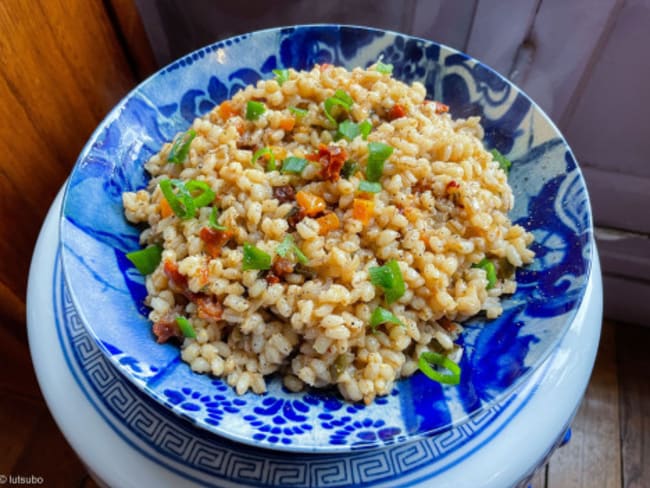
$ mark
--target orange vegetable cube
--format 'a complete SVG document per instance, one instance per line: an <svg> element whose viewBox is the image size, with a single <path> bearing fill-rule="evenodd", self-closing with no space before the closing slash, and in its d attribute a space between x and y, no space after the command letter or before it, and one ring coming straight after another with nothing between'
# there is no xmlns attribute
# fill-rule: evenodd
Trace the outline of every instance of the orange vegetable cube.
<svg viewBox="0 0 650 488"><path fill-rule="evenodd" d="M319 223L319 235L325 235L331 231L339 228L340 224L338 217L335 212L331 212L315 220Z"/></svg>
<svg viewBox="0 0 650 488"><path fill-rule="evenodd" d="M358 198L353 199L352 217L358 220L364 224L362 225L367 225L372 217L373 217L375 204L374 200L369 200Z"/></svg>
<svg viewBox="0 0 650 488"><path fill-rule="evenodd" d="M292 131L295 125L295 118L291 117L289 117L281 120L279 124L279 127L286 132L288 132Z"/></svg>
<svg viewBox="0 0 650 488"><path fill-rule="evenodd" d="M303 191L299 191L296 195L296 201L300 207L304 212L308 216L313 216L318 214L322 212L326 209L326 203L324 199L318 196L308 192Z"/></svg>
<svg viewBox="0 0 650 488"><path fill-rule="evenodd" d="M172 215L173 211L166 198L162 197L160 203L160 213L162 218L166 218Z"/></svg>
<svg viewBox="0 0 650 488"><path fill-rule="evenodd" d="M227 100L220 104L218 109L219 115L223 118L221 119L227 120L231 117L237 115L239 112L232 102Z"/></svg>

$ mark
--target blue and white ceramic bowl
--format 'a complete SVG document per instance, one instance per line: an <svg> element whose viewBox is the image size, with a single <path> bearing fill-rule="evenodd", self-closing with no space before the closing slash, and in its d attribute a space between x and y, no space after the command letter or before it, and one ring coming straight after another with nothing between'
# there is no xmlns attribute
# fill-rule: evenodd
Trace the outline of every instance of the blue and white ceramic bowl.
<svg viewBox="0 0 650 488"><path fill-rule="evenodd" d="M584 181L568 145L541 109L516 87L481 63L446 46L396 33L351 26L321 25L281 28L247 34L207 46L171 64L138 86L105 118L83 150L68 182L61 219L62 260L66 279L81 321L120 371L154 399L199 426L230 439L269 448L307 452L336 452L382 446L440 432L458 425L504 398L545 360L566 332L584 295L593 254L590 207ZM120 194L145 187L147 178L142 164L194 120L248 84L272 75L271 70L286 67L309 69L316 63L329 63L352 68L371 64L381 57L394 65L393 75L404 82L422 81L430 96L449 105L453 118L480 115L485 131L485 145L505 153L513 162L509 179L517 201L510 217L535 235L536 261L517 273L518 291L503 301L504 314L496 320L473 319L460 340L464 348L462 383L454 388L429 381L420 373L398 383L392 393L369 406L347 403L331 392L309 391L297 394L284 390L279 380L272 381L266 395L247 394L239 397L221 380L193 373L180 359L177 346L155 344L143 302L146 293L142 278L130 265L124 254L138 248L139 230L124 219Z"/></svg>

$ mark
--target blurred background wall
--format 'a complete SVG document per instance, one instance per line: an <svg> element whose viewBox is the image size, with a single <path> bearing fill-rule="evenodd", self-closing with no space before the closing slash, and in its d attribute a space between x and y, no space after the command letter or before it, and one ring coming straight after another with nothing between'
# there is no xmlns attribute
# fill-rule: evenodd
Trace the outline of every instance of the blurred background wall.
<svg viewBox="0 0 650 488"><path fill-rule="evenodd" d="M525 90L549 115L565 135L577 156L588 184L597 227L597 236L605 278L605 312L607 316L629 322L650 323L650 116L650 54L650 0L403 0L332 0L325 2L305 0L243 0L232 2L204 0L136 0L157 64L161 66L196 48L233 35L264 28L302 23L349 23L390 29L441 42L476 57L509 78Z"/></svg>

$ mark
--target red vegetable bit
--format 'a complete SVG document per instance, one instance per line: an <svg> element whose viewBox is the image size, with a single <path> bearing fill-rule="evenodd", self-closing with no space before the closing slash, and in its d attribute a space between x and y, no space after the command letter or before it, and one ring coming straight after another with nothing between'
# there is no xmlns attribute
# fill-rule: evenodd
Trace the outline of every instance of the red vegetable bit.
<svg viewBox="0 0 650 488"><path fill-rule="evenodd" d="M182 339L183 335L178 326L175 320L160 320L162 321L155 322L152 327L152 332L156 337L157 343L161 344L167 342L169 339L174 338Z"/></svg>
<svg viewBox="0 0 650 488"><path fill-rule="evenodd" d="M223 306L217 301L216 297L209 296L204 294L193 296L193 300L196 304L198 317L202 319L213 320L220 320L223 312Z"/></svg>
<svg viewBox="0 0 650 488"><path fill-rule="evenodd" d="M284 186L273 187L273 197L277 199L280 204L288 202L295 200L295 189L290 185L282 185Z"/></svg>
<svg viewBox="0 0 650 488"><path fill-rule="evenodd" d="M440 102L436 101L435 102L435 113L438 114L445 113L449 112L449 106Z"/></svg>
<svg viewBox="0 0 650 488"><path fill-rule="evenodd" d="M234 234L232 230L219 230L208 227L203 227L200 232L200 237L203 241L205 245L205 249L212 258L216 258L220 255L222 247L231 239Z"/></svg>
<svg viewBox="0 0 650 488"><path fill-rule="evenodd" d="M187 290L187 277L181 274L178 270L178 266L173 262L169 260L165 260L164 265L164 271L170 282L169 284L173 291L183 293Z"/></svg>
<svg viewBox="0 0 650 488"><path fill-rule="evenodd" d="M398 104L394 104L392 108L390 110L388 114L388 119L392 121L393 120L403 117L407 115L405 108L402 105Z"/></svg>
<svg viewBox="0 0 650 488"><path fill-rule="evenodd" d="M265 279L269 285L276 284L281 282L280 278L271 271L267 274Z"/></svg>
<svg viewBox="0 0 650 488"><path fill-rule="evenodd" d="M452 180L453 181L448 182L445 188L447 192L448 193L452 193L456 191L456 190L460 188L460 186L456 181Z"/></svg>
<svg viewBox="0 0 650 488"><path fill-rule="evenodd" d="M334 145L328 146L321 144L317 153L307 155L306 159L319 162L321 165L321 176L323 180L337 181L340 177L340 172L347 158L347 154L345 149Z"/></svg>
<svg viewBox="0 0 650 488"><path fill-rule="evenodd" d="M287 275L293 272L294 266L292 262L288 259L277 256L275 257L272 267L273 274L279 278L283 278Z"/></svg>
<svg viewBox="0 0 650 488"><path fill-rule="evenodd" d="M324 64L320 64L319 67L320 71L322 72L330 68L332 65L328 63L322 63Z"/></svg>

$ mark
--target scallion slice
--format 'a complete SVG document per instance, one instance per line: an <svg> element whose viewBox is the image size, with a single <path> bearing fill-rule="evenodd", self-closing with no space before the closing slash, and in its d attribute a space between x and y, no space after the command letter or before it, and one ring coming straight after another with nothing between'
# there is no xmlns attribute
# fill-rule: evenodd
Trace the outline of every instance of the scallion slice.
<svg viewBox="0 0 650 488"><path fill-rule="evenodd" d="M128 253L125 256L129 259L142 275L147 275L154 272L161 260L162 248L157 245L153 245L146 248Z"/></svg>
<svg viewBox="0 0 650 488"><path fill-rule="evenodd" d="M194 180L190 180L185 183L185 190L192 196L193 203L196 209L209 205L214 200L215 194L207 183L203 181ZM199 192L197 196L196 192Z"/></svg>
<svg viewBox="0 0 650 488"><path fill-rule="evenodd" d="M306 159L293 156L288 157L282 162L281 173L286 174L286 173L299 174L304 170L308 163Z"/></svg>
<svg viewBox="0 0 650 488"><path fill-rule="evenodd" d="M194 329L192 325L188 319L179 315L176 319L177 324L184 337L189 338L196 338L196 334Z"/></svg>
<svg viewBox="0 0 650 488"><path fill-rule="evenodd" d="M338 125L337 131L334 137L335 140L339 140L343 138L348 139L346 140L351 141L359 135L360 135L360 129L359 125L349 120L345 120Z"/></svg>
<svg viewBox="0 0 650 488"><path fill-rule="evenodd" d="M273 72L275 76L275 80L277 81L281 87L283 83L289 79L289 71L286 69L275 69L271 71Z"/></svg>
<svg viewBox="0 0 650 488"><path fill-rule="evenodd" d="M345 179L349 179L358 169L358 164L351 160L347 160L344 164L340 172L340 175Z"/></svg>
<svg viewBox="0 0 650 488"><path fill-rule="evenodd" d="M250 243L246 242L243 247L243 258L242 269L243 271L250 270L268 270L271 266L271 256L267 253L258 248Z"/></svg>
<svg viewBox="0 0 650 488"><path fill-rule="evenodd" d="M379 267L373 267L369 268L370 279L372 284L379 287L384 291L384 295L388 304L391 304L403 296L405 292L405 283L397 261L393 259L389 261L384 265Z"/></svg>
<svg viewBox="0 0 650 488"><path fill-rule="evenodd" d="M511 161L505 157L502 153L496 149L492 149L491 152L494 160L498 163L500 168L508 175L510 168L512 165Z"/></svg>
<svg viewBox="0 0 650 488"><path fill-rule="evenodd" d="M184 163L189 153L191 143L196 136L196 132L192 129L190 129L184 133L177 135L174 140L170 151L167 158L167 162L178 164Z"/></svg>
<svg viewBox="0 0 650 488"><path fill-rule="evenodd" d="M370 142L368 145L368 159L366 171L366 177L368 181L372 181L374 182L379 181L382 175L385 161L392 155L394 148L382 142Z"/></svg>
<svg viewBox="0 0 650 488"><path fill-rule="evenodd" d="M363 140L366 140L371 131L373 126L371 122L367 119L366 119L359 124L359 129Z"/></svg>
<svg viewBox="0 0 650 488"><path fill-rule="evenodd" d="M253 166L255 166L259 158L265 155L268 156L268 162L266 166L266 171L272 171L277 169L275 157L272 151L269 147L263 147L265 148L258 149L253 155L251 162Z"/></svg>
<svg viewBox="0 0 650 488"><path fill-rule="evenodd" d="M488 282L486 289L492 289L496 284L497 278L495 264L490 260L485 258L478 263L473 265L472 267L479 268L484 270L486 274L486 278Z"/></svg>
<svg viewBox="0 0 650 488"><path fill-rule="evenodd" d="M172 180L166 179L159 182L160 188L172 211L180 218L186 220L194 217L198 208L208 205L214 200L215 194L211 189L207 183L195 180L190 180L186 182L179 180ZM198 191L199 195L193 195L192 192L196 193ZM177 190L176 194L173 190L174 186Z"/></svg>
<svg viewBox="0 0 650 488"><path fill-rule="evenodd" d="M298 262L302 264L308 264L308 259L300 249L295 243L293 237L289 234L287 234L281 244L280 243L276 249L277 254L282 257L287 257L288 253L293 253Z"/></svg>
<svg viewBox="0 0 650 488"><path fill-rule="evenodd" d="M297 117L300 118L305 116L308 112L308 110L299 108L297 107L289 107L289 111Z"/></svg>
<svg viewBox="0 0 650 488"><path fill-rule="evenodd" d="M256 120L267 110L262 102L254 101L248 101L246 109L246 120Z"/></svg>
<svg viewBox="0 0 650 488"><path fill-rule="evenodd" d="M217 222L218 212L218 211L217 207L213 207L211 213L209 217L209 226L214 229L222 231L226 231L227 227L222 225Z"/></svg>
<svg viewBox="0 0 650 488"><path fill-rule="evenodd" d="M361 181L359 184L359 191L367 193L377 193L381 192L382 188L381 183L377 182Z"/></svg>
<svg viewBox="0 0 650 488"><path fill-rule="evenodd" d="M393 69L393 65L391 64L386 64L380 61L379 60L376 64L375 69L377 72L384 74L392 74Z"/></svg>
<svg viewBox="0 0 650 488"><path fill-rule="evenodd" d="M377 307L373 312L370 319L370 327L374 332L378 326L385 323L392 323L403 326L402 322L391 312L381 307Z"/></svg>
<svg viewBox="0 0 650 488"><path fill-rule="evenodd" d="M326 117L334 124L337 125L337 122L332 113L332 109L337 105L343 107L344 110L349 111L351 108L354 101L351 96L344 91L338 88L333 96L325 100L324 105L324 109Z"/></svg>
<svg viewBox="0 0 650 488"><path fill-rule="evenodd" d="M437 353L429 351L426 351L421 353L418 359L418 365L420 370L429 378L439 383L451 385L457 385L460 383L461 369L459 365L447 357ZM446 372L442 372L435 369L430 365L438 366L446 369Z"/></svg>

